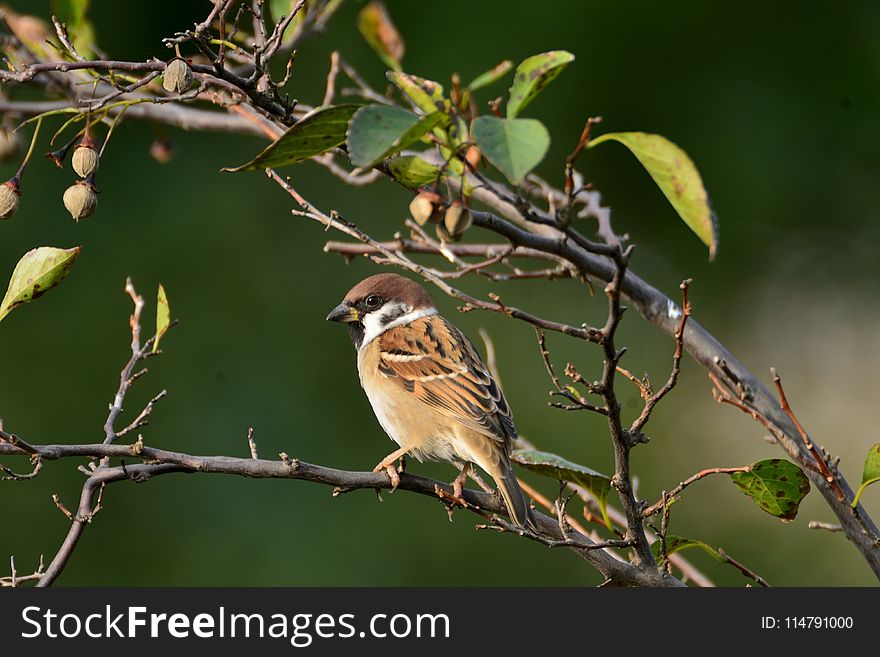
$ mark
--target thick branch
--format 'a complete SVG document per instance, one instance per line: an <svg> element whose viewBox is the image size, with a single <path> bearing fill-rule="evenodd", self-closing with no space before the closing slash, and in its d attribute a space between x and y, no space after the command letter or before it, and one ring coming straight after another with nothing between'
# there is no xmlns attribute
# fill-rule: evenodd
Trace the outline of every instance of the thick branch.
<svg viewBox="0 0 880 657"><path fill-rule="evenodd" d="M124 109L126 118L156 121L191 131L212 131L239 134L263 135L263 131L252 122L242 117L222 112L193 108L175 103L154 104L150 103L139 103L126 108L114 107L109 110L110 116L115 116ZM70 101L10 101L0 98L0 112L14 114L33 115L71 107Z"/></svg>
<svg viewBox="0 0 880 657"><path fill-rule="evenodd" d="M803 445L799 433L768 388L710 333L696 321L689 320L684 330L683 347L690 355L716 377L749 398L749 403L790 439L780 443L790 457L805 469L807 475L825 499L844 529L845 533L863 555L876 575L880 578L880 550L877 526L860 505L854 512L849 505L853 497L853 491L843 476L838 474L835 480L844 493L845 499L839 501L837 493L821 473L813 467L814 460ZM563 257L576 266L585 275L602 282L610 282L614 273L614 266L608 259L593 254L565 239L563 235L553 236L531 233L491 213L472 212L475 224L496 232L519 246L541 250ZM674 301L628 269L621 283L621 292L645 319L673 337L679 325L682 310Z"/></svg>
<svg viewBox="0 0 880 657"><path fill-rule="evenodd" d="M174 472L193 472L225 474L256 478L276 478L305 480L346 490L365 489L388 489L392 485L384 473L347 471L312 464L285 457L276 461L261 459L220 456L198 456L137 445L99 444L75 444L71 445L30 445L45 461L69 457L114 458L138 458L146 463L133 465L101 468L95 471L84 486L81 501L88 500L89 507L95 492L101 485L126 479L140 481L159 474ZM641 586L682 586L681 582L675 578L657 573L646 572L607 554L588 537L571 530L564 537L556 519L536 512L540 535L552 541L567 541L566 545L590 563L608 578L619 582ZM401 473L399 489L437 498L437 488L448 494L453 493L450 485L408 473ZM487 513L505 515L505 505L494 495L465 489L462 496L469 506ZM59 554L68 555L73 550L89 518L77 516ZM67 561L56 556L44 575L48 580L43 586L55 579ZM27 450L7 442L0 442L0 455L30 455Z"/></svg>

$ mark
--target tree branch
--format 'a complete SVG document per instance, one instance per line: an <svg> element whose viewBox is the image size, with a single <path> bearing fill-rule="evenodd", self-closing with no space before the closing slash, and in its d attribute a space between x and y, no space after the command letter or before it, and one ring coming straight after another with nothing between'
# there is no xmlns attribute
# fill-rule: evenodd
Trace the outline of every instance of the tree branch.
<svg viewBox="0 0 880 657"><path fill-rule="evenodd" d="M255 478L297 479L350 490L363 489L390 489L391 483L384 473L347 471L312 464L283 456L281 460L273 460L219 456L197 456L138 445L102 444L79 444L29 445L46 461L74 457L107 459L116 458L139 458L142 464L100 468L94 471L85 484L70 533L37 586L48 586L60 574L72 554L92 510L92 497L101 485L124 480L142 481L154 476L175 472L215 473ZM603 552L591 539L577 532L569 532L568 537L562 536L556 519L536 512L541 537L554 541L570 541L566 545L612 580L640 586L680 586L681 582L675 578L642 571ZM452 487L444 483L403 472L398 489L436 498L436 488L451 495ZM468 505L490 514L506 514L504 504L494 495L465 489L462 496ZM27 450L10 442L0 442L0 455L30 455ZM0 431L0 438L6 441L10 435Z"/></svg>

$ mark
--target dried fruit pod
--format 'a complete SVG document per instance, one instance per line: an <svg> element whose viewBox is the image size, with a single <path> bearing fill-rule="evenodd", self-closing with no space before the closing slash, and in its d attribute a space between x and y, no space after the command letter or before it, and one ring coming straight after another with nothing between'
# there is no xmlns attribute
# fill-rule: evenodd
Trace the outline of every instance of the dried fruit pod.
<svg viewBox="0 0 880 657"><path fill-rule="evenodd" d="M439 222L435 227L435 231L437 236L442 242L447 243L455 242L460 239L460 235L456 235L449 232L445 225L445 222Z"/></svg>
<svg viewBox="0 0 880 657"><path fill-rule="evenodd" d="M75 149L72 156L72 166L74 170L80 177L85 178L89 177L97 170L99 162L99 154L92 143L88 142L84 139Z"/></svg>
<svg viewBox="0 0 880 657"><path fill-rule="evenodd" d="M409 208L414 219L421 227L429 221L434 224L441 222L446 208L443 196L435 192L431 191L422 190L410 204Z"/></svg>
<svg viewBox="0 0 880 657"><path fill-rule="evenodd" d="M75 221L91 216L95 211L97 203L97 190L91 182L87 181L79 181L66 189L63 195L63 203Z"/></svg>
<svg viewBox="0 0 880 657"><path fill-rule="evenodd" d="M465 158L471 170L475 170L478 168L481 158L481 151L477 146L473 145L468 148L465 155Z"/></svg>
<svg viewBox="0 0 880 657"><path fill-rule="evenodd" d="M192 86L194 79L192 71L188 63L184 59L176 58L169 62L166 66L163 77L163 87L167 92L181 94L185 92Z"/></svg>
<svg viewBox="0 0 880 657"><path fill-rule="evenodd" d="M5 162L13 159L20 153L22 144L20 137L16 132L5 127L0 127L0 162Z"/></svg>
<svg viewBox="0 0 880 657"><path fill-rule="evenodd" d="M21 194L18 185L15 180L9 180L0 185L0 220L4 220L9 218L14 215L18 208L19 204L19 198Z"/></svg>
<svg viewBox="0 0 880 657"><path fill-rule="evenodd" d="M443 223L449 234L459 238L472 224L472 218L469 210L462 205L461 201L455 200L446 211L444 215Z"/></svg>
<svg viewBox="0 0 880 657"><path fill-rule="evenodd" d="M431 217L434 212L435 208L433 203L427 194L421 193L411 201L409 207L410 213L414 220L421 226L425 225Z"/></svg>
<svg viewBox="0 0 880 657"><path fill-rule="evenodd" d="M171 143L163 137L157 137L152 143L149 151L151 156L158 162L164 164L170 161L174 154L174 149Z"/></svg>

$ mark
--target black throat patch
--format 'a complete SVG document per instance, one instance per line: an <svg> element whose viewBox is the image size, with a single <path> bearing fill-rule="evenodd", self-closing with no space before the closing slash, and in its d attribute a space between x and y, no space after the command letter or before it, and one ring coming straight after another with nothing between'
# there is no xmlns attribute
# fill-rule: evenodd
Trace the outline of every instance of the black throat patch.
<svg viewBox="0 0 880 657"><path fill-rule="evenodd" d="M349 335L356 350L360 348L363 342L365 331L364 325L360 322L353 322L348 324Z"/></svg>

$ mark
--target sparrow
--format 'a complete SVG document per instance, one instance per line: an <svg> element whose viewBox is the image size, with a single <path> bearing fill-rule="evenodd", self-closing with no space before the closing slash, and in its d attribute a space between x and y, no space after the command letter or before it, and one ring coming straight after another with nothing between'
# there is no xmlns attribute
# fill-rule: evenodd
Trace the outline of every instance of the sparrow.
<svg viewBox="0 0 880 657"><path fill-rule="evenodd" d="M440 315L423 287L405 277L391 273L382 273L365 279L353 287L325 319L347 324L357 355L357 365L361 385L382 428L399 447L383 459L373 471L387 473L394 489L400 483L395 462L407 455L423 460L451 462L460 471L453 483L454 495L459 499L468 475L482 483L472 468L475 463L495 481L511 520L520 528L536 528L534 517L512 469L509 453L517 434L506 399L471 341L449 321Z"/></svg>

